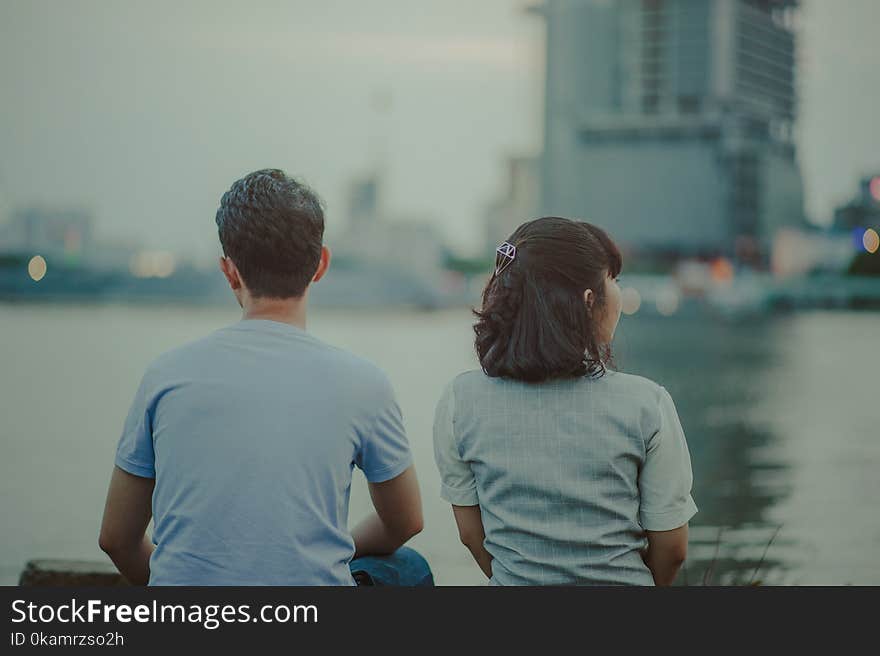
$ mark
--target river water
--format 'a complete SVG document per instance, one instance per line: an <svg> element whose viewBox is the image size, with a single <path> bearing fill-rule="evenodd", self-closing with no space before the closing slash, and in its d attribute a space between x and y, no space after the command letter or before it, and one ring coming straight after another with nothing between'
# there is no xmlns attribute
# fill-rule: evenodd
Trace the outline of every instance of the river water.
<svg viewBox="0 0 880 656"><path fill-rule="evenodd" d="M880 545L880 400L878 396L880 313L806 312L732 321L692 312L669 317L636 315L622 318L615 343L618 369L650 377L664 385L674 397L689 441L695 477L694 496L700 511L692 522L689 557L678 583L743 584L755 579L766 584L880 584L877 550ZM143 369L158 353L238 319L237 308L0 305L0 584L13 584L29 558L104 558L97 547L97 534L119 429ZM427 313L392 311L351 312L322 310L311 316L309 329L322 339L370 358L388 372L403 408L423 492L426 528L412 543L430 559L439 584L480 584L483 578L458 540L449 507L439 499L431 445L432 410L444 385L456 373L475 366L467 309ZM365 484L358 473L352 493L352 524L370 509Z"/></svg>

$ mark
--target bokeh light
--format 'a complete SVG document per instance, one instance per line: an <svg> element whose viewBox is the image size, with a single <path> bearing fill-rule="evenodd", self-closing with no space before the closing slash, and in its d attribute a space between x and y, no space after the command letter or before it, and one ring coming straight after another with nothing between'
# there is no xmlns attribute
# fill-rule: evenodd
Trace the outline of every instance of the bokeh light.
<svg viewBox="0 0 880 656"><path fill-rule="evenodd" d="M631 315L635 314L638 310L641 304L641 297L638 291L631 287L626 287L621 290L621 310L624 314Z"/></svg>
<svg viewBox="0 0 880 656"><path fill-rule="evenodd" d="M880 248L880 236L877 231L872 228L868 228L864 233L862 237L862 243L866 251L873 254Z"/></svg>
<svg viewBox="0 0 880 656"><path fill-rule="evenodd" d="M729 260L725 258L718 258L713 260L710 266L711 275L714 281L723 284L729 284L732 282L734 275L734 270L733 266Z"/></svg>
<svg viewBox="0 0 880 656"><path fill-rule="evenodd" d="M148 278L152 277L165 278L170 276L175 271L175 262L173 254L165 251L145 251L135 255L130 262L130 270L133 275L140 278Z"/></svg>
<svg viewBox="0 0 880 656"><path fill-rule="evenodd" d="M45 259L39 255L35 255L30 260L28 264L28 273L34 281L40 281L45 275L47 271L47 264Z"/></svg>
<svg viewBox="0 0 880 656"><path fill-rule="evenodd" d="M670 316L677 312L679 308L681 300L679 291L672 287L666 287L658 295L655 302L657 310L662 316Z"/></svg>
<svg viewBox="0 0 880 656"><path fill-rule="evenodd" d="M880 202L880 176L876 176L872 178L869 184L869 190L871 195L875 201Z"/></svg>

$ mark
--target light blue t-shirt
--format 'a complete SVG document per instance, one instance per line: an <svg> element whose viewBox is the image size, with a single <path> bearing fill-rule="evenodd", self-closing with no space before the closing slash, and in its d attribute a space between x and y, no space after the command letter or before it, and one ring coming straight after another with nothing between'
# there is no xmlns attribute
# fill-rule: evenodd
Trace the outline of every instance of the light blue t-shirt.
<svg viewBox="0 0 880 656"><path fill-rule="evenodd" d="M358 465L370 482L383 482L401 474L412 462L401 414L388 379L375 365L327 344L289 324L266 320L244 320L161 356L147 369L129 412L117 450L116 465L131 474L156 479L153 500L155 550L150 561L150 585L354 585L348 565L355 547L347 527L352 468Z"/></svg>

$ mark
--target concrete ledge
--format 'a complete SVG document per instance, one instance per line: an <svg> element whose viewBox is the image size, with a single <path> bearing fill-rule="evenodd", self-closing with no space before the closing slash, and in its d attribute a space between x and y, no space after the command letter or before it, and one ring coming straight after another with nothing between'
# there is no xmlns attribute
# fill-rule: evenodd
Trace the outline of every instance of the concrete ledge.
<svg viewBox="0 0 880 656"><path fill-rule="evenodd" d="M127 581L122 577L111 563L96 561L62 560L33 560L28 562L19 579L19 586L124 586L128 585Z"/></svg>

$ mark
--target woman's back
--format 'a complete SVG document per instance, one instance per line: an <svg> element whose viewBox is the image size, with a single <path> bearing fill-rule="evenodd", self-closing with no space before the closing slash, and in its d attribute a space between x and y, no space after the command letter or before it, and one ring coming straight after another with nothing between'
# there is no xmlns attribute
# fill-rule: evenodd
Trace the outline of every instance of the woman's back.
<svg viewBox="0 0 880 656"><path fill-rule="evenodd" d="M607 584L653 585L653 578L640 553L646 545L645 530L667 531L685 524L697 510L690 495L692 478L688 450L672 400L664 388L644 378L611 371L600 377L583 376L534 384L486 375L477 369L460 375L448 386L438 406L435 424L435 452L442 479L442 497L454 505L480 507L485 534L485 548L492 557L492 582L500 585Z"/></svg>

